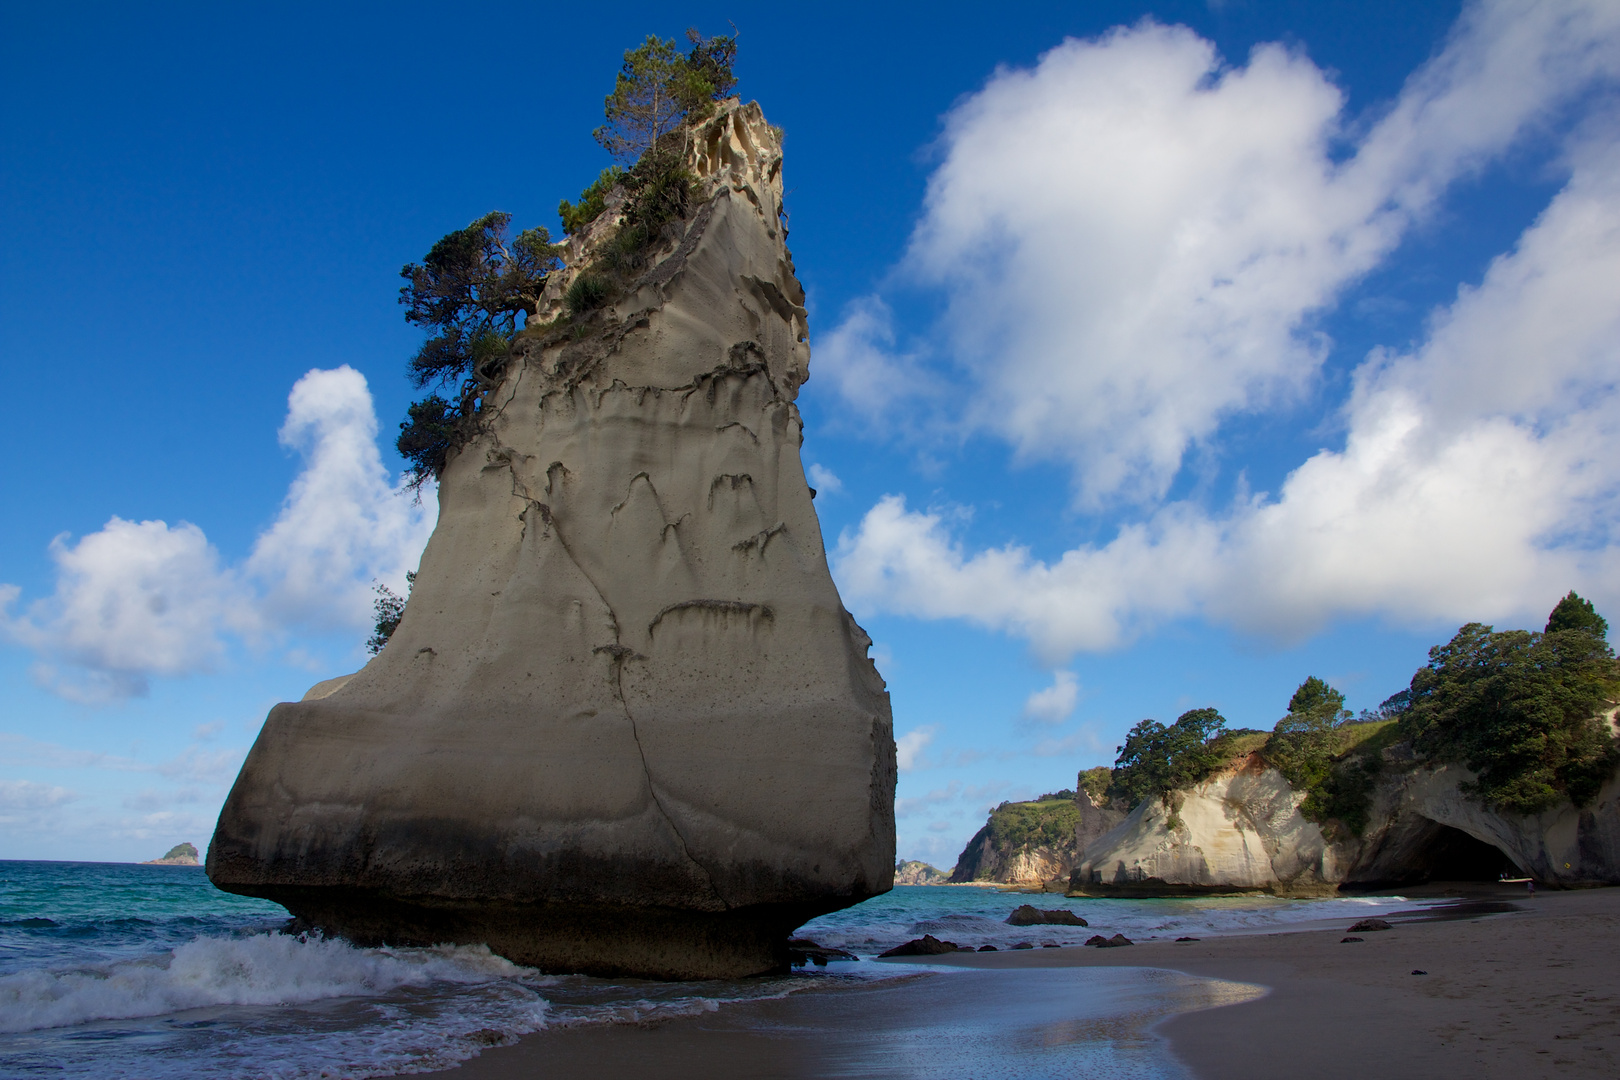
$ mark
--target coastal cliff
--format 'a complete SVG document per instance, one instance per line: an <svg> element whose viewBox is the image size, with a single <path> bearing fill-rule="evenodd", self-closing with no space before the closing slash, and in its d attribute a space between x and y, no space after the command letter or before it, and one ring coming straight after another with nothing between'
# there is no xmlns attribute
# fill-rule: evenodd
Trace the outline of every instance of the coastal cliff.
<svg viewBox="0 0 1620 1080"><path fill-rule="evenodd" d="M1073 791L1044 795L1030 802L1006 802L992 810L985 825L968 841L949 879L953 883L992 882L1030 887L1060 887L1069 880L1077 851L1076 830L1083 825Z"/></svg>
<svg viewBox="0 0 1620 1080"><path fill-rule="evenodd" d="M1620 770L1603 785L1596 799L1582 809L1567 800L1537 814L1517 814L1490 807L1466 791L1475 774L1457 765L1384 770L1371 793L1366 828L1355 834L1331 825L1332 838L1300 811L1307 797L1255 754L1248 754L1195 785L1139 803L1122 823L1084 846L1070 878L1070 894L1120 896L1253 892L1298 896L1415 884L1428 880L1490 880L1502 875L1533 877L1546 885L1572 887L1620 883Z"/></svg>
<svg viewBox="0 0 1620 1080"><path fill-rule="evenodd" d="M804 432L795 399L809 372L808 319L782 227L782 142L756 105L730 100L690 132L683 165L695 188L690 210L626 289L582 313L575 286L620 227L622 197L575 237L478 414L477 432L448 456L439 478L440 514L402 617L382 651L357 674L320 683L302 701L274 707L223 809L206 866L220 889L279 901L306 924L360 941L485 943L509 959L549 970L675 978L743 976L785 967L788 932L806 920L888 890L893 882L895 749L886 687L832 581L799 452Z"/></svg>

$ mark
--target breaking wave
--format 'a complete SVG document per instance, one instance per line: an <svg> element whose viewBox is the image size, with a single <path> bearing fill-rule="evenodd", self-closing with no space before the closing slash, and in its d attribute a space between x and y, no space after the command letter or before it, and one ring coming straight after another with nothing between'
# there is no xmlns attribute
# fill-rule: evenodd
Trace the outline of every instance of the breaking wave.
<svg viewBox="0 0 1620 1080"><path fill-rule="evenodd" d="M0 977L0 1031L15 1032L76 1025L87 1021L151 1017L211 1006L299 1004L350 996L376 997L404 987L424 987L434 983L469 984L536 974L491 953L486 946L445 946L423 949L359 949L343 941L265 933L241 938L203 937L178 947L166 956L66 971L25 971Z"/></svg>

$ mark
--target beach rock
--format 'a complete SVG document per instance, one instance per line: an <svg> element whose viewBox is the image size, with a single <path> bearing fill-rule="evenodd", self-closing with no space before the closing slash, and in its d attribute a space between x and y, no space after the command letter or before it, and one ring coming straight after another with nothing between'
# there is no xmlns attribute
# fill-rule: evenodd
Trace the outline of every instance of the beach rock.
<svg viewBox="0 0 1620 1080"><path fill-rule="evenodd" d="M824 967L830 962L858 961L859 956L841 949L822 946L811 940L805 939L793 939L788 941L787 948L791 965L795 967L803 967L808 961L818 967Z"/></svg>
<svg viewBox="0 0 1620 1080"><path fill-rule="evenodd" d="M1023 950L1036 948L1033 942L1021 942L1010 947L1014 950Z"/></svg>
<svg viewBox="0 0 1620 1080"><path fill-rule="evenodd" d="M1364 938L1357 936L1347 936L1342 938L1340 943L1346 943L1361 942L1365 940Z"/></svg>
<svg viewBox="0 0 1620 1080"><path fill-rule="evenodd" d="M1085 942L1085 946L1092 946L1101 948L1110 947L1120 947L1134 944L1131 940L1116 932L1112 937L1106 938L1101 935L1094 935Z"/></svg>
<svg viewBox="0 0 1620 1080"><path fill-rule="evenodd" d="M225 804L208 854L208 873L222 890L276 900L310 925L366 943L485 943L508 959L549 970L671 978L738 977L786 967L790 931L807 920L889 890L894 874L895 747L886 687L833 583L800 457L803 424L794 400L809 371L807 314L782 227L781 137L754 105L729 102L694 132L687 164L699 186L692 213L630 292L568 327L564 294L590 253L610 237L615 209L570 240L569 270L556 274L479 413L480 431L446 461L438 489L440 513L401 622L386 647L359 672L272 710Z"/></svg>
<svg viewBox="0 0 1620 1080"><path fill-rule="evenodd" d="M923 938L913 940L879 954L880 957L888 957L922 955L937 955L959 951L959 946L952 942L942 941L926 933Z"/></svg>
<svg viewBox="0 0 1620 1080"><path fill-rule="evenodd" d="M1190 936L1184 936L1174 939L1178 942L1196 942L1200 940L1199 938Z"/></svg>
<svg viewBox="0 0 1620 1080"><path fill-rule="evenodd" d="M1046 924L1088 927L1086 920L1065 909L1042 909L1026 904L1015 909L1005 921L1008 925L1021 926Z"/></svg>
<svg viewBox="0 0 1620 1080"><path fill-rule="evenodd" d="M199 865L198 849L189 842L184 842L171 848L163 857L142 863L142 865L164 865L195 866Z"/></svg>
<svg viewBox="0 0 1620 1080"><path fill-rule="evenodd" d="M1478 778L1465 767L1451 765L1400 770L1386 769L1373 793L1369 826L1356 841L1342 880L1350 887L1391 887L1438 879L1494 880L1505 871L1509 877L1532 877L1539 883L1561 887L1620 884L1620 769L1610 776L1591 803L1578 809L1566 800L1538 814L1522 815L1493 810L1468 794L1466 785Z"/></svg>
<svg viewBox="0 0 1620 1080"><path fill-rule="evenodd" d="M980 952L999 951L997 946L987 944L979 947L977 951Z"/></svg>
<svg viewBox="0 0 1620 1080"><path fill-rule="evenodd" d="M1348 933L1354 933L1374 931L1385 931L1393 929L1392 924L1382 919L1376 918L1366 918L1358 921L1348 928Z"/></svg>

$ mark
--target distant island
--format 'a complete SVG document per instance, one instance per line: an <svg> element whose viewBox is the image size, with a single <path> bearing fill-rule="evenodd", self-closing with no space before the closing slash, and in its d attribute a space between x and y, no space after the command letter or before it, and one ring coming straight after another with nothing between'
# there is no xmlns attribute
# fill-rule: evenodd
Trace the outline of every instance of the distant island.
<svg viewBox="0 0 1620 1080"><path fill-rule="evenodd" d="M950 873L918 860L897 861L894 880L896 885L945 885L950 879Z"/></svg>
<svg viewBox="0 0 1620 1080"><path fill-rule="evenodd" d="M199 856L198 849L189 842L183 842L171 848L162 858L145 861L141 865L158 865L195 866L199 865Z"/></svg>

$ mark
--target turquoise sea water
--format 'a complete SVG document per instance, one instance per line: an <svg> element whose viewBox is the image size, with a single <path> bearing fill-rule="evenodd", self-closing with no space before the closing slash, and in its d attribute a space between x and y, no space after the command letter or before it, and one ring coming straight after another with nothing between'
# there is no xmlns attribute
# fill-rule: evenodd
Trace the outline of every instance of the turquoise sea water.
<svg viewBox="0 0 1620 1080"><path fill-rule="evenodd" d="M439 1069L548 1025L644 1021L723 1009L728 1003L784 997L813 987L896 978L904 969L878 963L840 964L787 976L724 982L662 983L548 975L510 963L479 946L360 949L339 941L280 934L288 916L278 905L218 892L197 867L0 861L0 1076L109 1079L365 1077ZM1137 901L1067 900L980 888L902 887L883 897L808 923L799 933L867 957L925 932L969 946L1082 942L1094 930L1140 938L1276 929L1305 918L1359 917L1405 902L1392 898L1292 902L1263 898ZM1073 907L1093 924L1090 929L1049 926L1014 928L1003 922L1013 907L1027 903Z"/></svg>

